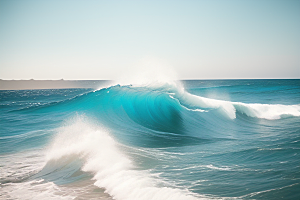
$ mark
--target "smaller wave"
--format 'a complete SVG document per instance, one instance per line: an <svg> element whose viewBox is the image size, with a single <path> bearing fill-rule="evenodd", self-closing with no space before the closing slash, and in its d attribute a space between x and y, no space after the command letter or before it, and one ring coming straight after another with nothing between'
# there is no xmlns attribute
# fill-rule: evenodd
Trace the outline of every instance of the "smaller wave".
<svg viewBox="0 0 300 200"><path fill-rule="evenodd" d="M169 199L175 200L190 199L197 199L188 192L179 189L167 187L159 187L158 185L162 184L159 180L155 179L148 170L140 170L135 166L133 162L121 149L122 148L113 138L106 129L93 125L86 116L77 116L70 124L60 129L48 151L47 156L47 162L60 159L65 156L76 155L80 158L85 160L85 164L82 166L82 170L94 174L95 185L101 188L105 188L105 192L109 194L115 199L132 200Z"/></svg>
<svg viewBox="0 0 300 200"><path fill-rule="evenodd" d="M218 109L227 116L232 119L236 119L236 112L244 114L250 117L260 118L264 119L273 120L282 118L284 116L293 116L300 117L300 105L292 105L270 104L261 104L255 103L251 104L239 102L233 102L221 100L212 99L199 96L191 94L185 91L179 86L178 89L172 91L172 97L177 99L180 103L182 105L189 110L191 110L203 112L203 110L209 110Z"/></svg>
<svg viewBox="0 0 300 200"><path fill-rule="evenodd" d="M268 104L249 104L241 103L237 102L239 103L232 103L238 112L242 113L247 115L247 116L272 120L279 119L286 115L287 116L294 116L299 117L300 115L300 106L298 105L288 105L272 104L274 105Z"/></svg>

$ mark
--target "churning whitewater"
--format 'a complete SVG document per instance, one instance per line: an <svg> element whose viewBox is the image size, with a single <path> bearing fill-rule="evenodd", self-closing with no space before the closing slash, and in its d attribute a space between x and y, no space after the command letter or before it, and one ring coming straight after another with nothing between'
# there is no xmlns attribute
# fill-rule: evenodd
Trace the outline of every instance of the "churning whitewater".
<svg viewBox="0 0 300 200"><path fill-rule="evenodd" d="M300 80L203 80L190 81L155 83L146 85L116 84L96 90L90 89L17 90L0 91L1 120L0 145L0 180L1 186L0 197L4 199L101 199L134 200L234 199L299 199L300 181Z"/></svg>

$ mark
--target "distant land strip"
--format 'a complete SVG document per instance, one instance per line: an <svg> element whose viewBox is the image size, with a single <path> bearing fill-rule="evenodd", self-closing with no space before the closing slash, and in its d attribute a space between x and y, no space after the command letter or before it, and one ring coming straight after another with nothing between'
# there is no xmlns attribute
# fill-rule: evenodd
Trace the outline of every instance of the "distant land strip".
<svg viewBox="0 0 300 200"><path fill-rule="evenodd" d="M105 80L54 80L36 80L30 79L32 80L0 80L0 90L23 90L44 89L57 89L78 88L90 88L97 89L104 86L110 82L111 81Z"/></svg>

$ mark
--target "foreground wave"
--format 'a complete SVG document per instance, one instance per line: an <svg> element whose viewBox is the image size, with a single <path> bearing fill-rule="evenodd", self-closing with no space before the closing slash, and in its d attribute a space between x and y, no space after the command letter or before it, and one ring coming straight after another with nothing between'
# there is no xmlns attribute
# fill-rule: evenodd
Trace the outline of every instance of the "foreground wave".
<svg viewBox="0 0 300 200"><path fill-rule="evenodd" d="M126 147L122 146L115 141L108 131L91 124L88 119L82 116L78 116L71 124L59 130L59 132L49 150L47 153L47 165L51 165L52 162L61 162L60 159L65 159L66 157L70 157L83 159L84 164L81 169L86 172L91 172L95 181L95 185L101 188L105 188L105 191L116 199L143 199L147 200L152 199L197 199L185 191L168 187L159 187L160 184L158 179L154 177L146 170L139 170L134 164L130 158L122 149L126 149Z"/></svg>

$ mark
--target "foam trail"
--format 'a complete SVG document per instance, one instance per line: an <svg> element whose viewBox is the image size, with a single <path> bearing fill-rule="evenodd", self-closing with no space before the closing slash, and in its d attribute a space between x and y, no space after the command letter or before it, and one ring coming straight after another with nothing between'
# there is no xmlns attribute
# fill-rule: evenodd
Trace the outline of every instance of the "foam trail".
<svg viewBox="0 0 300 200"><path fill-rule="evenodd" d="M232 103L237 110L242 113L246 114L247 116L261 118L272 120L276 119L280 119L283 115L300 116L300 106L298 105L284 105L276 104L272 105L268 104L248 104L237 102L238 103L234 103L236 102Z"/></svg>
<svg viewBox="0 0 300 200"><path fill-rule="evenodd" d="M266 119L270 120L279 119L285 115L296 116L296 117L300 116L300 105L291 105L269 104L250 104L238 102L233 102L221 100L212 99L199 96L191 94L187 92L179 86L176 86L177 90L173 89L173 93L171 96L179 101L183 106L187 108L196 111L198 110L202 112L204 111L201 109L219 109L227 116L232 119L236 119L236 112L239 112L251 117Z"/></svg>
<svg viewBox="0 0 300 200"><path fill-rule="evenodd" d="M70 190L61 188L52 182L46 182L42 179L29 180L33 176L39 171L40 171L45 164L44 161L44 153L42 149L35 149L35 151L26 151L21 153L13 154L8 157L1 155L0 158L1 162L0 179L0 199L17 199L32 200L49 199L58 200L56 199L69 200L74 199L75 197Z"/></svg>
<svg viewBox="0 0 300 200"><path fill-rule="evenodd" d="M46 199L49 200L71 200L76 198L76 196L69 195L74 191L66 190L68 189L63 189L51 182L43 182L44 180L42 179L40 180L34 181L30 181L19 183L10 183L5 185L5 187L1 188L1 194L0 196L4 199L13 199L34 200Z"/></svg>
<svg viewBox="0 0 300 200"><path fill-rule="evenodd" d="M211 99L190 94L186 92L180 99L184 104L188 104L191 108L197 109L201 108L208 109L221 109L228 117L232 119L236 118L236 112L239 112L251 117L266 119L271 120L279 119L285 115L296 116L296 117L300 116L300 105L288 105L272 104L274 105L268 104L249 104L238 102L234 102L226 101Z"/></svg>
<svg viewBox="0 0 300 200"><path fill-rule="evenodd" d="M137 170L130 158L120 150L120 146L118 144L110 135L107 130L91 124L85 116L78 116L71 124L65 127L61 128L59 132L48 151L47 157L47 161L59 159L66 156L76 155L85 160L85 164L82 168L83 171L90 172L94 174L95 185L101 188L105 188L105 192L111 195L114 199L121 200L156 200L160 199L164 200L169 199L171 200L196 199L196 197L189 195L189 192L167 187L159 187L157 186L160 181L154 178L148 171L142 170Z"/></svg>

